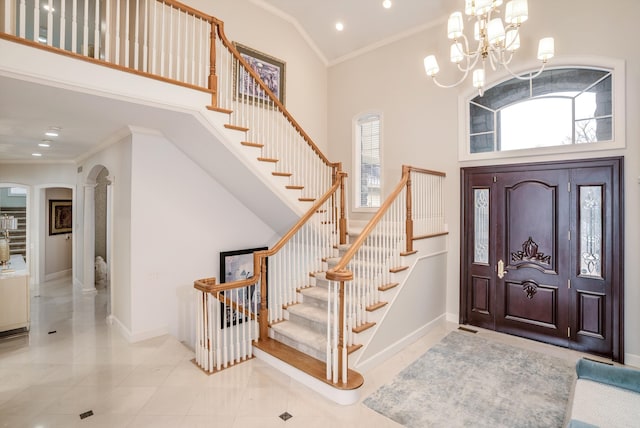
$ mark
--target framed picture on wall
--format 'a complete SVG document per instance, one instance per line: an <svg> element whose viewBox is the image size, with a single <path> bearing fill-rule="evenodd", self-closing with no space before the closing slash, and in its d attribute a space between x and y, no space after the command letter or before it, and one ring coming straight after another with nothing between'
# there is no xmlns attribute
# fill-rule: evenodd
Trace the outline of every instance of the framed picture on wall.
<svg viewBox="0 0 640 428"><path fill-rule="evenodd" d="M49 200L49 235L65 234L72 233L72 200Z"/></svg>
<svg viewBox="0 0 640 428"><path fill-rule="evenodd" d="M285 105L285 62L276 58L235 42L234 45L242 57L259 76L269 89L282 104ZM244 100L251 102L264 102L269 100L269 96L263 91L245 68L236 65L235 70L235 80L237 96Z"/></svg>
<svg viewBox="0 0 640 428"><path fill-rule="evenodd" d="M223 252L220 253L220 283L227 283L251 278L254 274L253 252L269 249L266 247L255 248ZM229 327L243 322L247 317L240 314L238 310L233 310L231 306L246 306L249 310L253 310L254 304L259 307L260 297L260 289L255 285L245 287L235 290L229 290L223 293L228 297L230 304L221 303L221 324L222 328Z"/></svg>

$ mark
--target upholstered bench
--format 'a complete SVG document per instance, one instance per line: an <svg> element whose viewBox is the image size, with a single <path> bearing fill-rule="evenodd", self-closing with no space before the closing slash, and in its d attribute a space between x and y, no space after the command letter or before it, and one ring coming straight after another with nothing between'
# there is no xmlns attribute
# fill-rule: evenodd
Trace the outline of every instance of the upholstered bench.
<svg viewBox="0 0 640 428"><path fill-rule="evenodd" d="M640 371L629 368L609 365L581 358L576 365L577 378L570 413L569 428L608 427L626 427L640 426Z"/></svg>

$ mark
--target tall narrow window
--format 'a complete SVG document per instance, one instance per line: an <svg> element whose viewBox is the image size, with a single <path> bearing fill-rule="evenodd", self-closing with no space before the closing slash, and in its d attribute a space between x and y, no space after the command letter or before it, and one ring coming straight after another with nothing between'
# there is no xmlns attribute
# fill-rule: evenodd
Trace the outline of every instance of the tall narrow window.
<svg viewBox="0 0 640 428"><path fill-rule="evenodd" d="M355 198L355 208L380 208L381 200L381 116L378 114L367 114L357 118L355 122L355 166L354 170Z"/></svg>

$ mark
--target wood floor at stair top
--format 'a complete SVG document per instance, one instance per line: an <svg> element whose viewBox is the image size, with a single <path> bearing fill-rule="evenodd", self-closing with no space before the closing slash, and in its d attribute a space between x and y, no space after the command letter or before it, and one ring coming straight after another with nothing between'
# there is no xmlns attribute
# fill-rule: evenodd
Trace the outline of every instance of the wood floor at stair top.
<svg viewBox="0 0 640 428"><path fill-rule="evenodd" d="M266 338L254 343L257 348L318 379L338 389L345 390L351 390L359 388L364 382L362 375L357 372L350 369L348 371L348 380L347 384L338 383L334 384L326 379L326 367L324 363L301 352L288 346L269 338Z"/></svg>

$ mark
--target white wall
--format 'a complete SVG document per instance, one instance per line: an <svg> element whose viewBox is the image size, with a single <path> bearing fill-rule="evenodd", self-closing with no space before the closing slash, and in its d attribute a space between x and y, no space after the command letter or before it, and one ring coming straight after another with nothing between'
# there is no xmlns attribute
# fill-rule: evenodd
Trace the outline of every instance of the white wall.
<svg viewBox="0 0 640 428"><path fill-rule="evenodd" d="M120 136L114 136L114 143L85 160L81 164L82 171L77 177L78 197L77 197L75 222L79 222L74 233L78 250L75 261L78 280L83 287L88 289L93 287L94 283L88 284L84 277L85 254L89 251L84 249L84 223L85 185L89 182L88 176L96 166L103 166L108 168L112 191L112 216L113 220L112 241L112 249L113 257L110 261L112 275L110 280L111 294L111 312L120 327L129 330L132 324L131 283L131 273L130 260L132 256L130 235L131 231L131 135L123 130ZM93 267L93 260L86 260Z"/></svg>
<svg viewBox="0 0 640 428"><path fill-rule="evenodd" d="M167 331L192 346L195 329L193 290L193 280L219 276L219 252L268 245L274 238L274 232L235 198L164 137L157 135L134 132L132 140L131 217L131 336L135 340Z"/></svg>
<svg viewBox="0 0 640 428"><path fill-rule="evenodd" d="M441 63L442 81L453 82L457 76L445 69L450 41L446 38L446 21L441 22L428 30L329 68L328 136L330 158L342 161L351 170L351 119L364 110L378 109L384 114L383 154L385 190L389 190L399 180L402 163L446 172L447 218L451 255L448 259L447 290L447 310L450 319L457 320L459 309L459 268L460 214L459 168L477 164L457 162L458 121L458 95L469 92L470 82L455 89L437 88L424 73L422 60L427 54L437 52ZM640 274L640 267L636 259L640 249L640 230L636 221L640 212L638 181L640 174L640 124L635 118L640 112L640 52L623 41L636 39L636 24L640 18L640 3L634 0L621 0L609 3L605 7L577 0L539 0L529 4L530 19L523 25L521 34L523 50L517 54L514 69L523 68L534 58L538 39L547 36L555 37L557 58L597 56L626 60L626 149L586 153L577 157L625 156L625 260L625 331L626 362L640 366L640 313L636 309L640 301L640 289L633 280ZM561 159L567 156L533 156L511 159L507 162L528 162Z"/></svg>
<svg viewBox="0 0 640 428"><path fill-rule="evenodd" d="M327 144L327 67L314 52L291 23L270 13L248 0L189 0L188 4L196 9L216 17L224 21L225 34L231 42L237 42L284 61L286 65L286 108L307 133L318 147L326 154Z"/></svg>

